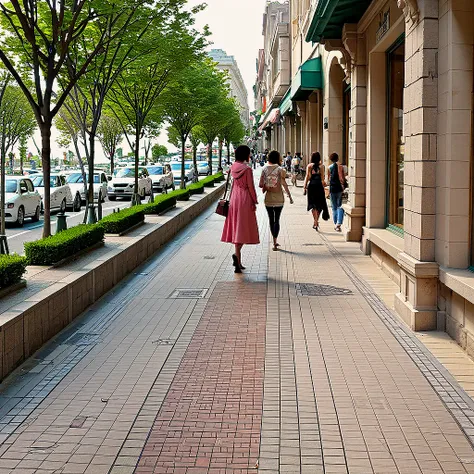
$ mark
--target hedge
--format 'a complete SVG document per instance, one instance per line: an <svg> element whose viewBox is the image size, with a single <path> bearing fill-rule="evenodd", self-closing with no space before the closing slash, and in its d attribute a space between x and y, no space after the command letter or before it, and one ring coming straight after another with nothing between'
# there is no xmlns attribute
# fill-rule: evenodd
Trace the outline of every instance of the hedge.
<svg viewBox="0 0 474 474"><path fill-rule="evenodd" d="M174 197L179 201L188 201L190 198L191 193L189 189L175 189L177 190L168 193L167 195L173 197Z"/></svg>
<svg viewBox="0 0 474 474"><path fill-rule="evenodd" d="M16 254L10 255L0 255L0 288L5 288L9 286L19 282L26 271L27 259Z"/></svg>
<svg viewBox="0 0 474 474"><path fill-rule="evenodd" d="M214 175L214 180L216 183L224 181L226 178L223 172L219 172Z"/></svg>
<svg viewBox="0 0 474 474"><path fill-rule="evenodd" d="M212 176L209 176L200 181L203 185L205 187L214 187L215 179L215 175L210 175Z"/></svg>
<svg viewBox="0 0 474 474"><path fill-rule="evenodd" d="M176 205L177 200L175 196L170 196L170 194L163 194L156 197L153 203L143 205L142 208L145 215L155 214L159 214L171 208Z"/></svg>
<svg viewBox="0 0 474 474"><path fill-rule="evenodd" d="M108 234L120 234L137 225L144 221L144 215L143 206L134 206L134 207L122 209L118 212L110 214L99 221L98 225Z"/></svg>
<svg viewBox="0 0 474 474"><path fill-rule="evenodd" d="M187 189L189 190L191 195L204 193L204 186L201 181L197 183L194 183L190 185L189 185Z"/></svg>
<svg viewBox="0 0 474 474"><path fill-rule="evenodd" d="M29 265L52 265L62 260L103 241L104 237L104 228L98 225L86 225L82 224L71 228L49 237L24 244L25 254Z"/></svg>

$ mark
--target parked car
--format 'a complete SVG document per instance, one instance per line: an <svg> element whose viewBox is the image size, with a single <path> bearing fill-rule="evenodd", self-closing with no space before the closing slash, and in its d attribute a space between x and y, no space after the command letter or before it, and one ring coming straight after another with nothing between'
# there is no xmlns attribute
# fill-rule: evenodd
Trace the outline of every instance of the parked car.
<svg viewBox="0 0 474 474"><path fill-rule="evenodd" d="M39 174L42 172L38 170L28 169L23 169L23 175L26 176L32 176L33 178L33 175Z"/></svg>
<svg viewBox="0 0 474 474"><path fill-rule="evenodd" d="M68 209L74 209L74 199L70 188L66 181L66 177L62 174L54 174L56 173L50 175L50 211L58 211L63 213ZM41 210L44 211L44 178L42 174L40 175L36 175L32 177L32 181L36 190L38 191L42 198Z"/></svg>
<svg viewBox="0 0 474 474"><path fill-rule="evenodd" d="M6 176L5 181L5 222L14 223L23 226L25 218L30 218L35 222L39 221L41 209L41 195L35 190L31 179L21 176Z"/></svg>
<svg viewBox="0 0 474 474"><path fill-rule="evenodd" d="M129 198L131 199L134 191L135 177L135 167L128 167L124 168L115 169L113 178L109 182L107 191L108 193L109 200L114 201L119 197ZM138 167L138 193L142 199L151 194L152 186L152 181L146 168L142 167Z"/></svg>
<svg viewBox="0 0 474 474"><path fill-rule="evenodd" d="M195 171L194 166L192 162L185 162L185 182L192 182L197 175ZM174 178L174 182L181 182L181 162L171 162L171 168Z"/></svg>
<svg viewBox="0 0 474 474"><path fill-rule="evenodd" d="M198 175L202 175L206 176L210 174L209 163L208 165L207 161L199 161L201 162L197 162L197 167Z"/></svg>
<svg viewBox="0 0 474 474"><path fill-rule="evenodd" d="M153 183L153 193L160 193L164 192L169 189L175 190L174 177L169 164L162 165L162 164L152 166L148 166L147 169L149 173Z"/></svg>
<svg viewBox="0 0 474 474"><path fill-rule="evenodd" d="M75 207L81 208L81 204L86 202L86 196L84 188L84 182L82 172L75 172L67 176L66 180L70 187L74 198ZM108 192L108 179L106 173L100 170L94 170L94 200L97 201L104 202ZM85 174L86 182L88 184L88 174Z"/></svg>

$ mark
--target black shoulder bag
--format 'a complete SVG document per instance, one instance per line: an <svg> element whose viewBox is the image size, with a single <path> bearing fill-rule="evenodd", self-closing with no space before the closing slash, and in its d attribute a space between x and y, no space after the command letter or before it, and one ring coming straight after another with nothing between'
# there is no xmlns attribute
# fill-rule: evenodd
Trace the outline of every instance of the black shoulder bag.
<svg viewBox="0 0 474 474"><path fill-rule="evenodd" d="M226 200L227 193L230 185L230 180L231 174L229 169L226 185L224 194L222 198L218 202L216 210L216 214L226 217L228 216L230 200L232 192L232 187L229 196Z"/></svg>

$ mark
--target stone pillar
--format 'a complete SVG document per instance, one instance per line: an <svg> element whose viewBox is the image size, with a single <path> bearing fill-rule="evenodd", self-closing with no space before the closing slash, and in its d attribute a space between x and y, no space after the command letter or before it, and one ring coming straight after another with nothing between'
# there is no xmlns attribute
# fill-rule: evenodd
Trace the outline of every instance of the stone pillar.
<svg viewBox="0 0 474 474"><path fill-rule="evenodd" d="M343 32L343 43L349 54L347 60L351 66L351 102L349 136L349 196L348 203L343 206L346 216L344 223L344 233L347 241L361 241L363 228L365 224L366 194L366 168L367 146L367 74L365 37L357 34L357 25L345 24Z"/></svg>
<svg viewBox="0 0 474 474"><path fill-rule="evenodd" d="M285 153L285 156L288 151L292 152L291 139L291 118L285 115L284 120L284 147L286 149L282 152Z"/></svg>
<svg viewBox="0 0 474 474"><path fill-rule="evenodd" d="M307 122L306 117L306 101L296 101L297 110L297 114L299 119L297 125L297 148L296 152L301 152L303 156L304 163L307 163L306 146L307 146L306 133Z"/></svg>
<svg viewBox="0 0 474 474"><path fill-rule="evenodd" d="M399 255L399 264L401 271L400 293L396 294L395 307L404 320L415 330L428 330L437 328L437 306L438 266L435 262L435 203L437 150L438 76L436 62L439 35L438 16L438 2L430 0L408 1L400 0L399 5L404 7L406 19L405 67L404 120L405 151L404 184L404 252Z"/></svg>
<svg viewBox="0 0 474 474"><path fill-rule="evenodd" d="M317 94L315 92L309 97L307 110L308 118L308 147L309 151L308 162L310 158L310 154L317 151L321 152L320 145L320 135L319 130L322 129L322 125L320 123L320 105Z"/></svg>

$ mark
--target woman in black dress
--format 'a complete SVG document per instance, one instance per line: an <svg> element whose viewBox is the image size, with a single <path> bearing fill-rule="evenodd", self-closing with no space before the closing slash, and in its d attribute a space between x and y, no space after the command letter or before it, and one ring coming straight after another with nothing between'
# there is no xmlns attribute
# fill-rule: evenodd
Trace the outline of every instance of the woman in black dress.
<svg viewBox="0 0 474 474"><path fill-rule="evenodd" d="M312 212L314 221L313 229L319 230L319 218L321 214L324 220L329 220L329 213L324 189L325 185L324 178L324 166L321 161L321 156L319 152L312 153L311 162L307 167L304 188L304 193L307 197L308 203L307 210Z"/></svg>

